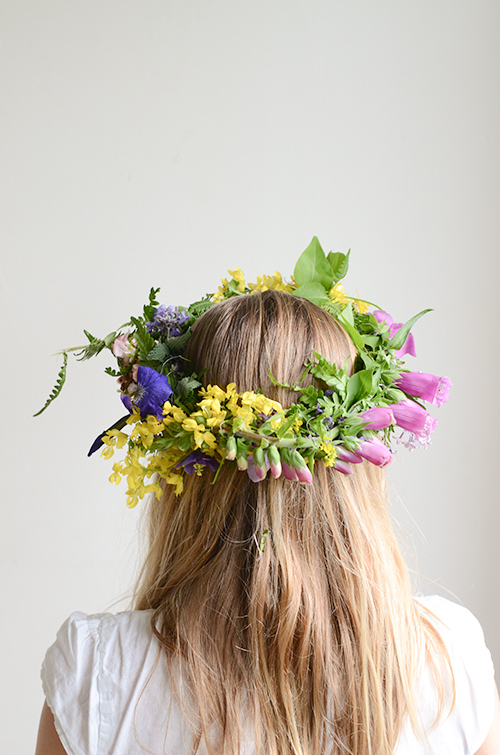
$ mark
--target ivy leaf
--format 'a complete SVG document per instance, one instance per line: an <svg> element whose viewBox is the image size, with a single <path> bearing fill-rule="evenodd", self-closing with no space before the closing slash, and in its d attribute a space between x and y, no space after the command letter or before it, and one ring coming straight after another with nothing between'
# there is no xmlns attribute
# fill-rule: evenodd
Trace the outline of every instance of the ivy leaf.
<svg viewBox="0 0 500 755"><path fill-rule="evenodd" d="M361 370L350 377L347 384L347 408L351 408L355 403L368 396L372 393L373 385L373 370Z"/></svg>
<svg viewBox="0 0 500 755"><path fill-rule="evenodd" d="M64 384L66 377L67 366L68 356L65 351L63 354L63 364L58 374L57 378L56 383L51 393L44 406L37 413L33 415L35 417L40 415L52 402L60 393Z"/></svg>
<svg viewBox="0 0 500 755"><path fill-rule="evenodd" d="M388 343L388 347L398 350L402 348L410 331L412 327L422 316L433 310L431 309L426 309L411 318L399 329Z"/></svg>
<svg viewBox="0 0 500 755"><path fill-rule="evenodd" d="M319 283L324 289L328 290L332 287L333 275L331 267L325 256L324 252L321 247L318 239L315 235L310 244L301 255L294 268L294 277L299 287L309 283Z"/></svg>
<svg viewBox="0 0 500 755"><path fill-rule="evenodd" d="M329 300L326 294L326 290L322 284L318 282L310 282L302 285L293 291L294 295L304 298L320 306L329 301Z"/></svg>
<svg viewBox="0 0 500 755"><path fill-rule="evenodd" d="M327 259L330 265L333 275L333 284L338 283L347 274L349 266L349 262L350 248L347 253L348 254L329 252Z"/></svg>

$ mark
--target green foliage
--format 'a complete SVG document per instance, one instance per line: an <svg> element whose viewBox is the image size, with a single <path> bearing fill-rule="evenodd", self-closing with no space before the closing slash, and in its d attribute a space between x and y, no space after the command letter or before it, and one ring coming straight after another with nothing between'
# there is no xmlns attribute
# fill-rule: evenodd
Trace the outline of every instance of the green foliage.
<svg viewBox="0 0 500 755"><path fill-rule="evenodd" d="M63 352L63 364L58 374L57 378L56 383L51 393L44 406L37 413L33 415L35 417L40 415L52 402L60 393L64 384L66 377L67 366L68 356L66 352Z"/></svg>
<svg viewBox="0 0 500 755"><path fill-rule="evenodd" d="M401 349L404 344L409 333L413 325L424 315L433 309L426 309L409 319L395 334L389 342L389 347L395 350Z"/></svg>
<svg viewBox="0 0 500 755"><path fill-rule="evenodd" d="M83 348L76 355L77 360L81 361L89 359L95 356L101 352L106 346L105 340L97 338L91 335L88 331L84 330L85 335L89 341L89 345Z"/></svg>
<svg viewBox="0 0 500 755"><path fill-rule="evenodd" d="M140 361L147 361L149 352L155 347L156 342L152 336L148 333L146 328L142 321L132 316L131 322L136 328L134 335L137 345L137 354Z"/></svg>
<svg viewBox="0 0 500 755"><path fill-rule="evenodd" d="M160 288L156 288L156 289L152 287L150 290L148 303L143 307L143 313L144 319L147 323L153 319L155 311L159 305L159 302L156 297L160 290Z"/></svg>

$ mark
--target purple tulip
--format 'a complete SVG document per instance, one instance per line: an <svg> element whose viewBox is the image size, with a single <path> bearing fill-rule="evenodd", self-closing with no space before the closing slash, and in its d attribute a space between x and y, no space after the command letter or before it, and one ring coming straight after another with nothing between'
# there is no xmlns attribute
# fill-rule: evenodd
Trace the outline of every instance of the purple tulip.
<svg viewBox="0 0 500 755"><path fill-rule="evenodd" d="M173 469L183 467L185 472L191 475L196 472L195 465L207 466L214 471L216 471L218 467L217 461L212 457L205 454L199 450L195 450L175 465Z"/></svg>
<svg viewBox="0 0 500 755"><path fill-rule="evenodd" d="M345 475L351 475L353 472L353 470L349 463L342 461L337 458L334 463L333 468L339 472Z"/></svg>
<svg viewBox="0 0 500 755"><path fill-rule="evenodd" d="M357 454L358 454L373 464L382 467L384 467L392 461L392 454L389 448L378 438L373 438L359 441L359 449L357 449Z"/></svg>
<svg viewBox="0 0 500 755"><path fill-rule="evenodd" d="M411 400L407 399L398 404L390 405L396 419L396 424L400 427L414 434L420 439L426 439L434 431L437 420L416 403Z"/></svg>
<svg viewBox="0 0 500 755"><path fill-rule="evenodd" d="M392 410L388 407L374 407L362 413L359 416L364 419L362 420L367 422L366 429L377 431L387 427L390 425L395 424L395 418Z"/></svg>
<svg viewBox="0 0 500 755"><path fill-rule="evenodd" d="M308 484L312 484L312 476L309 468L306 463L304 459L298 451L295 450L291 452L291 457L296 473L297 477L299 481L304 482Z"/></svg>
<svg viewBox="0 0 500 755"><path fill-rule="evenodd" d="M337 459L341 462L345 462L357 464L363 462L363 459L357 454L353 452L346 449L345 447L339 445L335 447L337 454ZM335 463L337 469L337 460ZM352 469L348 474L352 473Z"/></svg>
<svg viewBox="0 0 500 755"><path fill-rule="evenodd" d="M441 377L430 374L419 372L403 372L400 378L395 381L399 388L409 395L418 397L427 402L436 404L439 407L449 399L449 390L452 384L449 378L445 376Z"/></svg>
<svg viewBox="0 0 500 755"><path fill-rule="evenodd" d="M376 310L373 314L379 324L385 322L389 329L389 335L391 339L395 334L403 325L403 323L395 323L390 315L386 312L382 310ZM394 351L395 355L399 358L407 354L416 357L415 344L413 335L410 331L401 349Z"/></svg>

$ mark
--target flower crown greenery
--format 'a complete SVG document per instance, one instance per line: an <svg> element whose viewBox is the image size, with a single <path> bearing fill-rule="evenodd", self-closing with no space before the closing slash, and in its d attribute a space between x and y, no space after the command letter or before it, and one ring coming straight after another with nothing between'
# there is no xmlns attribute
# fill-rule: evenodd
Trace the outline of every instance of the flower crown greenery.
<svg viewBox="0 0 500 755"><path fill-rule="evenodd" d="M54 388L40 414L58 396L65 381L68 355L73 350L79 360L89 359L107 348L117 358L117 368L107 367L105 372L118 379L120 396L128 413L99 435L89 451L89 456L102 446L102 456L110 459L117 449L127 448L125 458L115 463L110 480L118 484L124 475L128 482L127 503L131 508L150 491L161 497L159 477L181 494L185 473L201 475L206 466L215 471L214 483L223 463L233 463L257 483L269 474L311 484L315 461L320 461L341 473L352 474L352 465L367 461L382 467L392 460L391 444L396 440L409 447L426 446L437 421L424 409L423 401L440 405L449 398L450 379L404 369L403 355L416 355L411 327L428 310L424 310L405 323L394 323L389 314L367 301L348 296L340 282L348 271L349 253L324 253L316 236L295 264L293 279L285 283L280 273L259 277L256 283L246 283L241 269L230 271L231 279L223 279L217 292L186 307L161 305L156 298L160 289L152 289L142 314L100 340L84 330L88 345L62 350L63 364ZM300 393L299 400L286 409L257 390L238 393L236 384L204 387L184 355L194 322L211 306L231 297L252 294L271 288L308 299L328 311L348 332L358 352L351 375L346 364L340 369L315 352L305 365L299 386L272 382ZM305 375L312 375L316 384L303 387Z"/></svg>

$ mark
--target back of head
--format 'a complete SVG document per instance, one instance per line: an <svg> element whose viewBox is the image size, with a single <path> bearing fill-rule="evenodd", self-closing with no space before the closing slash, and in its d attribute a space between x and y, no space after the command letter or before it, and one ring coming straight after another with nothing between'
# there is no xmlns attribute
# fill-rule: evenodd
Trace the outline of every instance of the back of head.
<svg viewBox="0 0 500 755"><path fill-rule="evenodd" d="M349 478L316 462L312 486L269 477L257 484L225 463L214 485L212 470L188 478L179 499L168 485L161 500L149 501L150 549L138 595L138 609L154 608L160 638L170 656L182 657L199 713L198 732L217 753L236 753L246 730L258 751L279 755L307 755L348 750L357 755L373 752L386 755L394 750L404 710L413 713L413 683L423 644L422 629L411 596L406 572L386 512L383 471L369 464L359 464ZM273 382L297 385L313 349L340 366L355 359L355 348L339 323L314 304L286 293L267 291L255 295L237 296L210 308L195 324L186 354L206 385L236 383L238 392L257 390L289 407L298 394Z"/></svg>

